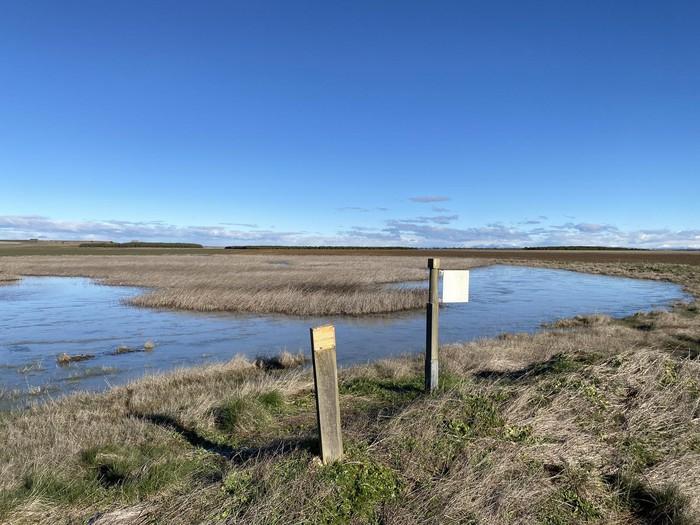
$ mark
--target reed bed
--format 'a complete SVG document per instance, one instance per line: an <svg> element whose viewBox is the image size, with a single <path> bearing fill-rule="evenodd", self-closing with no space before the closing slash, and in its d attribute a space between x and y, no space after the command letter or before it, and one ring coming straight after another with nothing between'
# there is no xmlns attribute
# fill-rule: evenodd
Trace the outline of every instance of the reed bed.
<svg viewBox="0 0 700 525"><path fill-rule="evenodd" d="M130 300L133 305L158 308L174 308L183 310L276 313L299 315L358 315L393 312L424 307L427 295L424 290L391 288L384 285L397 282L422 280L426 278L426 259L419 257L381 257L337 256L329 257L250 255L180 255L144 256L116 256L0 257L0 278L20 275L43 276L82 276L96 279L106 284L144 287L150 290ZM469 268L486 262L469 259L452 259L444 262L447 267Z"/></svg>

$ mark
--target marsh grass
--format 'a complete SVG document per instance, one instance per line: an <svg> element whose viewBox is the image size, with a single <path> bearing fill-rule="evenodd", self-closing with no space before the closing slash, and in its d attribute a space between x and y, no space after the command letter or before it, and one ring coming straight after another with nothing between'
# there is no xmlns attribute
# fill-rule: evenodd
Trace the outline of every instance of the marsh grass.
<svg viewBox="0 0 700 525"><path fill-rule="evenodd" d="M132 347L124 345L119 345L110 355L119 355L149 351L153 349L148 350L144 347Z"/></svg>
<svg viewBox="0 0 700 525"><path fill-rule="evenodd" d="M62 353L57 356L56 361L58 365L62 366L66 366L72 363L93 359L96 357L92 354L72 354Z"/></svg>
<svg viewBox="0 0 700 525"><path fill-rule="evenodd" d="M5 273L1 271L0 272L0 286L14 283L22 278L18 275L13 275Z"/></svg>
<svg viewBox="0 0 700 525"><path fill-rule="evenodd" d="M389 288L385 284L426 279L426 260L422 257L335 256L331 257L251 255L179 255L143 256L62 256L0 257L0 279L18 275L85 276L113 285L128 285L148 288L145 293L131 299L130 303L138 306L203 311L220 311L274 313L301 315L359 315L391 312L421 308L425 302L426 290ZM444 261L443 266L464 268L486 264L484 260L454 259Z"/></svg>
<svg viewBox="0 0 700 525"><path fill-rule="evenodd" d="M271 356L260 356L255 359L254 364L259 368L269 370L274 370L295 368L303 365L309 362L309 358L303 352L291 353L287 351L284 351L279 354Z"/></svg>

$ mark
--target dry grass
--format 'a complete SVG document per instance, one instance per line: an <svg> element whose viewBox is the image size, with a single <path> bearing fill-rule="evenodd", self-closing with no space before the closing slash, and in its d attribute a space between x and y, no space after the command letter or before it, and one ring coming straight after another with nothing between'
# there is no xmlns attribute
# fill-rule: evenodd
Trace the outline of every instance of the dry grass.
<svg viewBox="0 0 700 525"><path fill-rule="evenodd" d="M132 304L149 307L204 311L223 311L322 315L339 314L354 315L391 312L420 308L426 303L426 293L420 290L392 289L382 288L382 284L426 279L426 259L421 257L370 257L342 256L334 257L278 256L185 255L145 256L118 256L0 257L0 276L27 275L86 276L108 284L141 286L152 290L133 299ZM475 266L478 261L467 259L446 260L444 266L464 268Z"/></svg>
<svg viewBox="0 0 700 525"><path fill-rule="evenodd" d="M17 275L15 275L4 273L0 269L0 287L4 284L10 284L15 282L21 279L21 277Z"/></svg>
<svg viewBox="0 0 700 525"><path fill-rule="evenodd" d="M315 421L311 374L299 356L284 356L271 365L243 360L152 377L101 394L73 396L24 411L3 414L0 424L0 481L4 519L14 523L66 523L94 518L97 523L283 523L502 523L694 523L700 513L700 314L690 306L675 312L639 315L622 321L601 317L580 320L537 335L512 335L443 348L443 389L431 397L422 394L421 361L412 357L388 360L341 371L341 406L348 460L325 468L316 462Z"/></svg>

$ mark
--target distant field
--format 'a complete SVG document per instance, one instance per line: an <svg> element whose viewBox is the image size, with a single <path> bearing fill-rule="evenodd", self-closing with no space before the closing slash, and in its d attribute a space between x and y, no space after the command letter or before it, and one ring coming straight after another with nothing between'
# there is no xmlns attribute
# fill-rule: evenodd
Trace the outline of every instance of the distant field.
<svg viewBox="0 0 700 525"><path fill-rule="evenodd" d="M700 265L700 250L691 251L621 250L583 250L539 249L535 250L507 249L427 249L373 248L249 248L243 249L203 248L122 248L80 247L78 242L60 244L56 243L32 243L28 242L16 243L0 242L0 256L41 255L126 255L209 254L242 255L297 255L316 256L321 255L344 256L413 256L426 258L431 256L490 259L504 259L522 261L580 262L591 263L650 263Z"/></svg>
<svg viewBox="0 0 700 525"><path fill-rule="evenodd" d="M296 248L276 249L259 248L254 250L225 250L234 253L269 253L304 255L359 255L388 256L457 257L518 260L525 261L541 261L607 263L644 263L685 264L700 266L700 250L694 251L598 250L544 250L504 249L431 249L406 251L399 249L365 249L361 248L340 250L328 249L300 249Z"/></svg>
<svg viewBox="0 0 700 525"><path fill-rule="evenodd" d="M151 255L174 254L201 254L216 253L221 254L227 252L222 248L156 248L90 247L81 247L79 242L74 242L62 244L54 243L44 243L14 242L0 241L0 256L54 255Z"/></svg>

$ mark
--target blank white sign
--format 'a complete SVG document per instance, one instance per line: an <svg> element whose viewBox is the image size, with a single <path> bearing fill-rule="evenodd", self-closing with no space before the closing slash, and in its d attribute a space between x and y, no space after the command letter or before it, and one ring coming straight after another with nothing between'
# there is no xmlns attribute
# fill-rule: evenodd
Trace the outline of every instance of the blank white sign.
<svg viewBox="0 0 700 525"><path fill-rule="evenodd" d="M468 302L469 298L469 270L443 270L442 303L455 303Z"/></svg>

